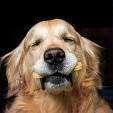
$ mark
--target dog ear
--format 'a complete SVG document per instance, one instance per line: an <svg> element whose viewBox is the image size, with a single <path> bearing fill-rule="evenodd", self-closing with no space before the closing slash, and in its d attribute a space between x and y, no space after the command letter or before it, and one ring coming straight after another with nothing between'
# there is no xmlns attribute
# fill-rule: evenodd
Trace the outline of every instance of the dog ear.
<svg viewBox="0 0 113 113"><path fill-rule="evenodd" d="M100 54L100 50L102 47L95 43L83 37L81 37L82 39L82 48L84 52L86 60L87 66L87 73L88 73L95 78L95 81L98 88L101 88L101 80L99 74L100 74L99 71L100 73L99 68L99 62L100 64L99 60L100 62L99 58Z"/></svg>
<svg viewBox="0 0 113 113"><path fill-rule="evenodd" d="M22 81L21 78L22 80L22 78L19 71L20 60L22 55L23 47L23 43L25 41L22 41L22 43L15 49L1 58L1 62L5 62L6 68L6 73L8 84L8 93L7 97L9 97L17 93L20 87L20 85Z"/></svg>

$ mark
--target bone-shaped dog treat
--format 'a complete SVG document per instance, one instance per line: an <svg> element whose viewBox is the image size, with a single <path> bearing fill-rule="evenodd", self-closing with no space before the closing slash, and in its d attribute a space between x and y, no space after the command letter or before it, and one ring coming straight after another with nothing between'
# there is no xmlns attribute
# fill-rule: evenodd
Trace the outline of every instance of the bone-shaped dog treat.
<svg viewBox="0 0 113 113"><path fill-rule="evenodd" d="M83 65L81 64L83 63L79 62L78 63L75 67L74 71L76 71L81 70Z"/></svg>
<svg viewBox="0 0 113 113"><path fill-rule="evenodd" d="M32 73L33 78L43 78L43 76L38 74L35 72Z"/></svg>
<svg viewBox="0 0 113 113"><path fill-rule="evenodd" d="M78 63L75 67L74 71L76 71L81 70L83 65L81 64L83 63L79 62ZM38 74L35 72L32 73L33 78L43 78L43 76L39 74Z"/></svg>

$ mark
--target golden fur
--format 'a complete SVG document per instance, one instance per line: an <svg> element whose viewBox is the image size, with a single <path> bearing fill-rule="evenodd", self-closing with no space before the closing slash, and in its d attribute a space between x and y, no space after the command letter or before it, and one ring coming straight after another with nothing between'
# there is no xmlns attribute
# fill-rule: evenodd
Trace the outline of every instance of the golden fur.
<svg viewBox="0 0 113 113"><path fill-rule="evenodd" d="M99 97L97 93L97 89L101 88L101 80L99 74L99 60L98 56L100 47L96 44L89 40L83 37L75 31L75 29L68 23L63 20L59 19L53 19L55 20L44 21L37 24L30 29L26 36L18 47L3 57L3 60L7 59L6 60L7 71L6 71L8 82L9 87L8 88L8 97L13 96L11 95L16 95L16 99L15 100L10 108L7 108L6 113L113 113L109 107L104 100ZM36 80L32 78L31 73L31 65L33 65L40 56L44 54L45 50L46 50L52 47L59 47L69 51L77 57L78 61L82 61L83 66L81 70L76 72L72 71L73 83L73 87L72 91L68 92L63 92L59 94L54 94L48 93L44 91L40 88L40 83L35 81ZM39 32L41 27L42 34L39 35L45 35L44 40L49 40L45 42L42 41L42 45L38 47L36 46L32 46L31 43L39 38L43 38L38 36L40 32ZM65 36L68 32L75 38L76 42L70 42L66 43L59 39L57 38L61 38ZM60 34L61 31L64 28L58 28L61 29L61 30L57 30L54 32L53 31L57 25L61 25L65 27L67 29L66 30L64 34ZM45 29L45 31L42 30Z"/></svg>

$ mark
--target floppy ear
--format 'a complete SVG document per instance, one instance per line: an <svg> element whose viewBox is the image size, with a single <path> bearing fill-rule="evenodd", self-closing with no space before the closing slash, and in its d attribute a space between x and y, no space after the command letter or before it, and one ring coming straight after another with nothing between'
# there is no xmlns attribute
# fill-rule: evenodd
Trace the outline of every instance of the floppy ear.
<svg viewBox="0 0 113 113"><path fill-rule="evenodd" d="M21 81L22 83L22 78L19 71L19 67L22 54L23 50L23 43L25 41L22 41L22 43L15 49L9 53L2 57L2 63L4 60L6 67L6 74L8 82L8 97L9 97L17 93L20 87Z"/></svg>
<svg viewBox="0 0 113 113"><path fill-rule="evenodd" d="M82 48L84 52L87 65L87 69L86 72L87 70L86 74L87 73L94 77L95 78L94 82L95 82L97 88L101 88L101 80L99 74L99 62L100 64L99 60L99 56L100 52L99 51L101 47L95 43L83 37L81 37L82 39Z"/></svg>

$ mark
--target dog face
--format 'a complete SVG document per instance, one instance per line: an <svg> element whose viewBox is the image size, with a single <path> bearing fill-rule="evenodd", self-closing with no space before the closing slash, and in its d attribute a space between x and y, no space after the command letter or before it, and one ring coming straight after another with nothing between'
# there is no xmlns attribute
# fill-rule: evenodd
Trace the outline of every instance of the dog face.
<svg viewBox="0 0 113 113"><path fill-rule="evenodd" d="M46 90L50 92L54 92L67 91L71 89L72 85L72 83L71 74L78 61L77 55L74 53L76 53L77 45L80 50L80 42L78 37L74 29L65 22L61 20L54 20L52 21L48 21L42 22L36 25L34 29L33 27L33 31L26 43L26 47L29 47L27 54L26 61L30 65L31 69L30 71L33 72L33 71L39 74L45 76L40 80L41 84L41 87ZM27 63L25 67L29 65Z"/></svg>
<svg viewBox="0 0 113 113"><path fill-rule="evenodd" d="M13 91L20 86L21 83L26 84L28 88L34 90L41 89L50 93L55 93L55 94L63 92L63 91L68 92L72 90L75 83L75 79L79 76L77 72L73 71L78 62L82 62L83 66L83 70L80 70L81 76L84 76L85 71L86 73L86 68L91 65L96 69L94 70L98 71L98 66L96 65L96 61L94 67L93 64L88 64L88 61L93 59L97 59L96 57L97 51L96 51L99 46L88 40L80 36L71 25L63 20L57 19L53 19L55 20L45 21L41 22L32 27L20 45L14 50L5 56L4 58L8 57L7 72L8 79L9 83L9 88L11 92ZM35 78L35 80L32 76L32 72L35 72L43 76L43 78Z"/></svg>

